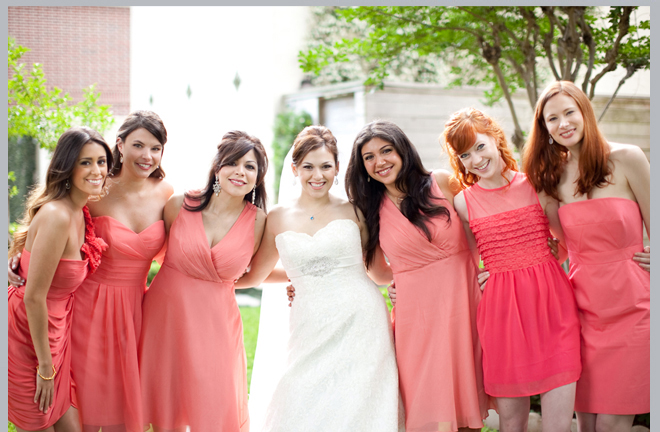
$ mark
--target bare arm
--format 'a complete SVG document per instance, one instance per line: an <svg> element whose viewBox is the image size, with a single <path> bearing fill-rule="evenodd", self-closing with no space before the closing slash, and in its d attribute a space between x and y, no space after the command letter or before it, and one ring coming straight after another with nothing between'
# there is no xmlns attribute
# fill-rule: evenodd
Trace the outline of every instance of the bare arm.
<svg viewBox="0 0 660 432"><path fill-rule="evenodd" d="M249 271L242 276L235 284L235 288L248 288L258 286L267 278L275 266L279 258L279 254L276 247L275 240L275 235L273 227L277 223L274 219L278 217L271 212L271 215L266 219L264 231L259 247L251 262Z"/></svg>
<svg viewBox="0 0 660 432"><path fill-rule="evenodd" d="M44 206L41 210L41 222L48 222L38 224L38 228L31 246L30 263L24 297L24 301L30 333L37 358L39 374L45 377L51 377L54 371L48 336L48 311L46 299L55 273L68 241L71 222L69 215L60 209ZM54 381L42 380L37 374L36 379L37 383L34 401L39 403L39 409L45 412L53 404L54 390Z"/></svg>
<svg viewBox="0 0 660 432"><path fill-rule="evenodd" d="M555 254L549 242L549 246L559 263L563 263L568 257L568 252L565 243L565 238L558 214L559 205L558 201L542 192L539 192L538 195L545 214L548 219L551 233L558 241L557 246L557 253ZM550 243L553 239L548 239Z"/></svg>
<svg viewBox="0 0 660 432"><path fill-rule="evenodd" d="M648 236L650 240L650 165L643 152L637 147L631 146L627 150L622 159L625 174L631 189L639 206ZM651 260L650 246L646 246L643 251L635 253L633 259L645 270L650 272Z"/></svg>

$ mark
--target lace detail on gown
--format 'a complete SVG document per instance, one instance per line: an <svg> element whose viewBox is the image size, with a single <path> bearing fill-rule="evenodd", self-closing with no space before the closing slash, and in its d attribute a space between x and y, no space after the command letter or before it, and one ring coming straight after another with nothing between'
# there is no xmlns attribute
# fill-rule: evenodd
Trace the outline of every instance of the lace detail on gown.
<svg viewBox="0 0 660 432"><path fill-rule="evenodd" d="M290 332L287 367L278 383L267 410L263 431L301 432L314 431L348 431L375 432L398 431L398 381L391 329L383 296L366 274L363 263L359 229L353 221L341 219L330 222L313 236L289 231L276 236L276 243L283 265L296 289L296 299L292 305L289 324Z"/></svg>

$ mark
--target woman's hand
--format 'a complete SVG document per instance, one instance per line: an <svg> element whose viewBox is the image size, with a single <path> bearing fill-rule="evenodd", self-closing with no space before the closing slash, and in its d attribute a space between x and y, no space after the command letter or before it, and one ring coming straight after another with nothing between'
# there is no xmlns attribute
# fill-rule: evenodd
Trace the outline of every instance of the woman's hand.
<svg viewBox="0 0 660 432"><path fill-rule="evenodd" d="M555 258L557 260L559 260L559 256L558 251L560 241L556 238L548 238L548 242L547 242L552 254Z"/></svg>
<svg viewBox="0 0 660 432"><path fill-rule="evenodd" d="M20 262L21 253L18 254L8 259L8 280L9 284L13 286L18 287L22 286L25 282L16 272L17 269Z"/></svg>
<svg viewBox="0 0 660 432"><path fill-rule="evenodd" d="M482 269L478 275L478 284L483 292L484 288L486 282L490 276L490 274L487 270L483 269Z"/></svg>
<svg viewBox="0 0 660 432"><path fill-rule="evenodd" d="M641 268L650 273L650 246L645 246L643 252L638 252L634 254L633 260L637 262Z"/></svg>
<svg viewBox="0 0 660 432"><path fill-rule="evenodd" d="M388 290L388 294L390 298L392 305L394 306L396 302L396 289L394 281L391 281L391 282L387 289Z"/></svg>
<svg viewBox="0 0 660 432"><path fill-rule="evenodd" d="M294 300L295 294L295 289L292 284L290 284L287 287L287 293L289 301L289 307L293 306L292 305L292 301ZM290 283L290 279L289 282Z"/></svg>
<svg viewBox="0 0 660 432"><path fill-rule="evenodd" d="M36 374L36 390L34 398L34 403L39 403L39 410L45 413L53 405L54 393L54 379L45 380L39 376L48 377L55 377L55 369L51 366L39 366L38 371Z"/></svg>

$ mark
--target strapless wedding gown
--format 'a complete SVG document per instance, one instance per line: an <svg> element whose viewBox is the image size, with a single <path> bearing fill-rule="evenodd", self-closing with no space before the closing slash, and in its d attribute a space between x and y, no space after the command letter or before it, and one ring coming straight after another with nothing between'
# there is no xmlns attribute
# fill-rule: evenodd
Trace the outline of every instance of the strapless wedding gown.
<svg viewBox="0 0 660 432"><path fill-rule="evenodd" d="M290 231L279 234L275 239L282 263L297 293L291 309L289 325L290 332L287 365L268 406L263 431L274 432L362 431L395 432L403 422L399 420L399 397L397 367L394 352L392 332L386 305L379 289L369 278L364 269L359 229L353 221L346 219L332 221L312 236Z"/></svg>

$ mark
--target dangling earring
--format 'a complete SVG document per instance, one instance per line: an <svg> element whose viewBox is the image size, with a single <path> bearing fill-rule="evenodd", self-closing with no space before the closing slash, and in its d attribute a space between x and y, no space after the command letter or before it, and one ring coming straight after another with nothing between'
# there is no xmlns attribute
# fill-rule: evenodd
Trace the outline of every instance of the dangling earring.
<svg viewBox="0 0 660 432"><path fill-rule="evenodd" d="M367 177L367 182L370 182L370 176Z"/></svg>
<svg viewBox="0 0 660 432"><path fill-rule="evenodd" d="M552 145L554 141L551 135L549 138L549 144Z"/></svg>
<svg viewBox="0 0 660 432"><path fill-rule="evenodd" d="M296 176L294 176L292 184L294 187L296 184Z"/></svg>
<svg viewBox="0 0 660 432"><path fill-rule="evenodd" d="M67 179L65 184L65 188L68 190L72 189L71 188L71 185L69 180Z"/></svg>
<svg viewBox="0 0 660 432"><path fill-rule="evenodd" d="M124 154L120 153L120 163L123 163L123 155Z"/></svg>
<svg viewBox="0 0 660 432"><path fill-rule="evenodd" d="M338 179L336 175L335 177L334 184L337 185L338 185Z"/></svg>
<svg viewBox="0 0 660 432"><path fill-rule="evenodd" d="M216 177L215 183L213 185L213 190L216 196L218 196L222 189L221 188L218 178Z"/></svg>
<svg viewBox="0 0 660 432"><path fill-rule="evenodd" d="M255 193L256 187L257 186L253 187L252 194L252 203L254 206L255 200Z"/></svg>

